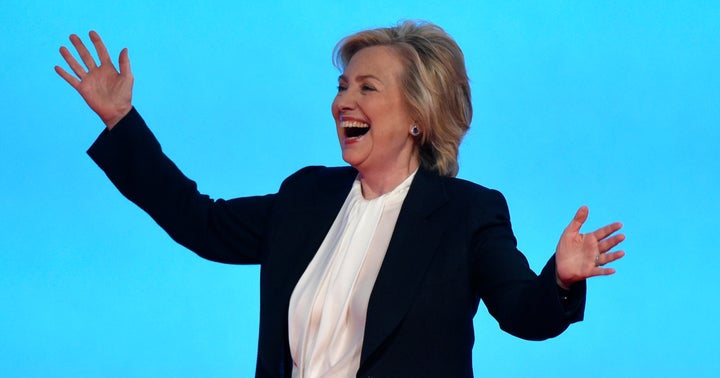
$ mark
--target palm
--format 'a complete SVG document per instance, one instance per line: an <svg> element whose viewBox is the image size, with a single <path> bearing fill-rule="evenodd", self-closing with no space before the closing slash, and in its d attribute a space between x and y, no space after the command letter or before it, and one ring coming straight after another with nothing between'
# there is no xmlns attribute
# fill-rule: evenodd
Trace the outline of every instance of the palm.
<svg viewBox="0 0 720 378"><path fill-rule="evenodd" d="M131 92L134 79L130 76L125 76L121 75L111 66L102 65L102 66L93 71L89 72L80 83L77 89L83 98L93 110L99 114L111 114L113 109L120 107L124 104L131 103Z"/></svg>
<svg viewBox="0 0 720 378"><path fill-rule="evenodd" d="M131 110L133 77L131 72L127 49L122 50L119 60L120 71L118 72L112 62L102 41L97 33L90 31L90 37L97 51L101 66L96 65L94 60L85 46L76 35L71 35L70 39L77 51L85 67L78 63L66 47L62 47L59 51L76 76L66 72L63 68L56 66L55 71L77 90L94 112L98 115L110 129Z"/></svg>
<svg viewBox="0 0 720 378"><path fill-rule="evenodd" d="M593 276L614 274L615 270L611 268L604 268L603 265L624 257L624 251L608 252L626 238L623 234L615 234L623 225L619 223L613 223L586 234L580 234L580 228L587 219L588 215L588 207L580 207L574 218L564 231L557 246L556 255L556 265L558 282L567 288L573 283Z"/></svg>

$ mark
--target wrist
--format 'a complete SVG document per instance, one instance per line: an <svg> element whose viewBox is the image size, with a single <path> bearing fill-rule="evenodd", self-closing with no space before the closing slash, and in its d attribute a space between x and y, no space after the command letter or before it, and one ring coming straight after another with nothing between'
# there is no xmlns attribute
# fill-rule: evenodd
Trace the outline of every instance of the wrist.
<svg viewBox="0 0 720 378"><path fill-rule="evenodd" d="M106 126L108 130L111 130L132 110L132 104L128 107L124 107L118 110L118 111L115 115L108 117L101 117L102 121Z"/></svg>
<svg viewBox="0 0 720 378"><path fill-rule="evenodd" d="M556 277L556 282L557 286L564 290L570 290L570 286L572 285L572 282L565 282L556 274L555 279Z"/></svg>

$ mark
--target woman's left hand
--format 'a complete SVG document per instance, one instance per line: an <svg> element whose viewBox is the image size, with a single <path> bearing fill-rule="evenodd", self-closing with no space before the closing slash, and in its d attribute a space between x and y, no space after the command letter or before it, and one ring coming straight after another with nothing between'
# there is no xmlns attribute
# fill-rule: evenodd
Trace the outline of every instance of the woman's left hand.
<svg viewBox="0 0 720 378"><path fill-rule="evenodd" d="M615 269L603 266L621 258L626 254L622 251L609 251L625 239L625 234L615 234L622 228L622 224L618 222L607 225L587 234L581 234L580 229L588 217L589 211L586 206L582 206L577 212L573 219L563 232L559 241L556 252L556 272L558 285L567 289L574 283L595 276L615 274Z"/></svg>

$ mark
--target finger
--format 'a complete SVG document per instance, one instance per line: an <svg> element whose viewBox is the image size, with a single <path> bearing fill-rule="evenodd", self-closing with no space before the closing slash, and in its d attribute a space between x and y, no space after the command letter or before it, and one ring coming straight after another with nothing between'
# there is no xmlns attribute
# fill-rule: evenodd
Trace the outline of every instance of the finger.
<svg viewBox="0 0 720 378"><path fill-rule="evenodd" d="M109 64L109 65L114 67L106 47L100 37L98 33L94 31L90 31L89 36L97 52L99 60L101 65L105 64Z"/></svg>
<svg viewBox="0 0 720 378"><path fill-rule="evenodd" d="M603 268L599 267L592 270L590 277L591 276L602 276L611 275L617 272L614 268Z"/></svg>
<svg viewBox="0 0 720 378"><path fill-rule="evenodd" d="M77 35L73 34L70 37L71 42L76 49L81 59L85 65L89 69L87 70L97 67L93 57L82 42L80 38Z"/></svg>
<svg viewBox="0 0 720 378"><path fill-rule="evenodd" d="M600 267L620 259L621 258L625 256L625 252L623 251L615 251L617 252L606 253L600 254L596 256L596 266Z"/></svg>
<svg viewBox="0 0 720 378"><path fill-rule="evenodd" d="M578 232L579 234L580 229L584 223L588 219L589 210L587 206L581 206L577 211L573 219L570 223L566 228L567 231Z"/></svg>
<svg viewBox="0 0 720 378"><path fill-rule="evenodd" d="M610 224L600 228L592 232L593 236L599 241L604 239L615 232L621 229L623 225L619 221L614 223Z"/></svg>
<svg viewBox="0 0 720 378"><path fill-rule="evenodd" d="M55 66L55 71L67 82L75 89L79 86L80 82L76 77L70 74L61 67L59 66Z"/></svg>
<svg viewBox="0 0 720 378"><path fill-rule="evenodd" d="M60 54L68 64L72 70L77 76L78 78L82 78L86 73L85 69L81 66L67 48L63 46L60 49Z"/></svg>
<svg viewBox="0 0 720 378"><path fill-rule="evenodd" d="M600 253L604 253L608 251L616 246L625 240L625 234L618 234L606 239L599 242L598 247Z"/></svg>
<svg viewBox="0 0 720 378"><path fill-rule="evenodd" d="M606 262L606 264L611 263L620 259L624 257L626 252L622 251L614 251L616 252L612 252L604 254L603 253L603 258Z"/></svg>
<svg viewBox="0 0 720 378"><path fill-rule="evenodd" d="M120 75L129 75L131 74L131 70L128 49L124 48L121 52L119 58Z"/></svg>

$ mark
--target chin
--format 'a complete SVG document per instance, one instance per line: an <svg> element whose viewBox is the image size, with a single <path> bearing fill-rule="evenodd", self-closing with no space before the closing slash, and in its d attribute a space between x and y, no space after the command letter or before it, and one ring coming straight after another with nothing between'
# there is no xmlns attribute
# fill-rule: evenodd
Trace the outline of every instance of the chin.
<svg viewBox="0 0 720 378"><path fill-rule="evenodd" d="M349 153L345 151L343 151L342 157L343 161L344 161L351 166L357 169L359 169L359 165L362 163L363 159L361 159L355 154Z"/></svg>
<svg viewBox="0 0 720 378"><path fill-rule="evenodd" d="M355 160L343 153L342 157L343 161L344 161L348 164L354 167L356 167Z"/></svg>

